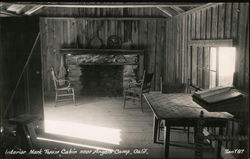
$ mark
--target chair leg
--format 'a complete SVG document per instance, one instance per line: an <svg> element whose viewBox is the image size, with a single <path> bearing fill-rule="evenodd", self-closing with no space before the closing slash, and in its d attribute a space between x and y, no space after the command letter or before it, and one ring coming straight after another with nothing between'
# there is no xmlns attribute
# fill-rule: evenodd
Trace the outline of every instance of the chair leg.
<svg viewBox="0 0 250 159"><path fill-rule="evenodd" d="M57 92L56 91L55 102L55 108L57 103L58 97Z"/></svg>
<svg viewBox="0 0 250 159"><path fill-rule="evenodd" d="M159 125L159 122L155 115L153 117L153 142L156 143L157 143L157 138L159 130L158 127L159 129L158 123Z"/></svg>
<svg viewBox="0 0 250 159"><path fill-rule="evenodd" d="M159 138L157 138L159 142L160 141L160 137L161 125L162 124L161 121L160 119L158 122L158 129L157 127L158 131L157 133L158 133L157 137Z"/></svg>
<svg viewBox="0 0 250 159"><path fill-rule="evenodd" d="M74 89L72 90L73 96L73 100L75 107L76 105L75 96Z"/></svg>
<svg viewBox="0 0 250 159"><path fill-rule="evenodd" d="M140 96L140 100L139 100L142 112L143 112L143 107L142 100L142 96Z"/></svg>
<svg viewBox="0 0 250 159"><path fill-rule="evenodd" d="M158 136L158 142L162 142L163 140L160 139L160 134L162 129L164 129L164 123L163 122L165 121L159 120L159 124L157 125L159 125ZM163 132L164 132L164 131L163 130Z"/></svg>
<svg viewBox="0 0 250 159"><path fill-rule="evenodd" d="M126 96L124 96L124 100L123 109L125 109L126 101Z"/></svg>

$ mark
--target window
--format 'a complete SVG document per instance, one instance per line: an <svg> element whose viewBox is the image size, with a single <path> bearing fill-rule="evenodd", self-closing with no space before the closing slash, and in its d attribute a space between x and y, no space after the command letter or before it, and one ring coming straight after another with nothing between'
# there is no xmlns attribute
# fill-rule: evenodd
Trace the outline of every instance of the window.
<svg viewBox="0 0 250 159"><path fill-rule="evenodd" d="M218 83L217 74L218 73L217 70L218 61L217 60L218 55L217 48L211 48L210 53L210 57L209 72L209 87L211 88L216 87Z"/></svg>
<svg viewBox="0 0 250 159"><path fill-rule="evenodd" d="M210 50L210 58L209 77L209 88L211 88L219 86L232 86L233 84L233 77L235 69L235 57L236 51L235 47L212 47Z"/></svg>
<svg viewBox="0 0 250 159"><path fill-rule="evenodd" d="M236 48L234 47L230 47L204 46L192 46L191 50L190 67L190 83L194 86L198 88L209 89L209 88L213 88L219 86L232 86L233 84L233 78L235 70L235 66Z"/></svg>

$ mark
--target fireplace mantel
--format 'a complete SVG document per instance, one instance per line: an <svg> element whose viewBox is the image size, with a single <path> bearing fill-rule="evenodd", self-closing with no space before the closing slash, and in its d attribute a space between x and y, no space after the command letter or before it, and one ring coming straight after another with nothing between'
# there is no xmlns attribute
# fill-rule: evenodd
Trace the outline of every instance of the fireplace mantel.
<svg viewBox="0 0 250 159"><path fill-rule="evenodd" d="M66 54L77 55L93 54L97 54L101 55L99 54L114 55L142 55L144 54L144 50L134 50L118 49L84 49L72 48L68 48L66 49L61 49L60 52L61 54L66 55Z"/></svg>

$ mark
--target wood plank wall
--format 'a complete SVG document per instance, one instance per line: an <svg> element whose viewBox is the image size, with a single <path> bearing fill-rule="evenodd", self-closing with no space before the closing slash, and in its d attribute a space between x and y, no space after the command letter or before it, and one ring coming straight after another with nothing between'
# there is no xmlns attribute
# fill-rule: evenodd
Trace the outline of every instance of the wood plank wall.
<svg viewBox="0 0 250 159"><path fill-rule="evenodd" d="M208 88L209 78L203 78L202 74L207 73L197 68L200 67L209 67L209 47L188 47L188 40L206 40L229 39L236 41L236 62L234 83L237 88L249 92L249 3L222 3L224 4L219 4L209 7L187 14L175 17L166 22L166 49L163 62L163 83L166 83L176 81L184 83L187 83L192 73L192 83L200 87ZM229 135L241 133L247 133L248 118L249 114L245 113L244 115L235 114L244 121L244 125L234 122L229 122L225 132ZM239 146L239 142L228 142L224 145L230 149L234 149L238 147L244 146L245 142ZM190 59L194 60L191 67ZM189 55L192 50L192 57ZM248 148L244 147L246 152ZM190 70L192 66L193 66L193 70ZM206 61L203 64L202 61Z"/></svg>
<svg viewBox="0 0 250 159"><path fill-rule="evenodd" d="M193 84L204 88L208 87L206 80L210 79L203 79L202 77L203 72L196 67L200 67L209 66L209 60L202 64L202 59L209 59L209 47L194 47L190 48L188 45L188 40L206 40L229 39L236 41L236 74L234 82L237 88L248 91L249 83L249 39L248 35L249 31L249 3L223 3L206 8L180 16L175 17L166 22L166 51L164 59L163 68L164 75L163 78L165 83L175 81L186 83L190 76L189 69L191 68L189 59L192 58L193 62L192 77ZM189 56L192 50L192 57Z"/></svg>
<svg viewBox="0 0 250 159"><path fill-rule="evenodd" d="M149 72L155 72L155 77L154 75L152 90L159 90L160 86L160 82L162 57L165 49L165 31L166 29L164 20L149 19L143 20L88 20L79 17L86 16L95 16L99 17L106 16L127 16L125 17L134 16L150 16L154 15L159 16L162 14L156 9L152 9L148 8L144 9L68 9L56 8L55 12L51 13L50 10L47 10L46 16L56 16L60 15L65 16L76 16L80 18L52 19L44 17L40 19L40 25L42 44L43 69L44 89L45 92L49 92L53 90L52 80L48 69L52 66L58 69L60 65L60 60L59 49L67 47L80 48L86 48L88 40L92 36L97 33L99 37L103 40L104 45L107 46L107 38L111 35L116 35L120 36L123 42L132 41L135 45L135 49L145 49L144 68Z"/></svg>

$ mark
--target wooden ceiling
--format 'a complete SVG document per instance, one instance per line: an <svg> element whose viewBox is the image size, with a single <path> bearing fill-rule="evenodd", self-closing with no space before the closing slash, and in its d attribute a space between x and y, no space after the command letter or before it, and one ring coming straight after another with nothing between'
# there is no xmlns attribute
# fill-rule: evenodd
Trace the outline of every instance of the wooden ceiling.
<svg viewBox="0 0 250 159"><path fill-rule="evenodd" d="M124 3L118 2L109 3L105 2L99 3L93 2L38 2L33 2L35 3L27 2L20 2L12 3L4 2L0 2L0 17L26 16L32 16L41 14L42 16L43 11L47 9L48 8L155 8L159 10L162 14L163 16L168 18L171 17L176 16L185 12L201 7L205 5L209 5L206 3L202 3L180 2L146 2L122 2Z"/></svg>

